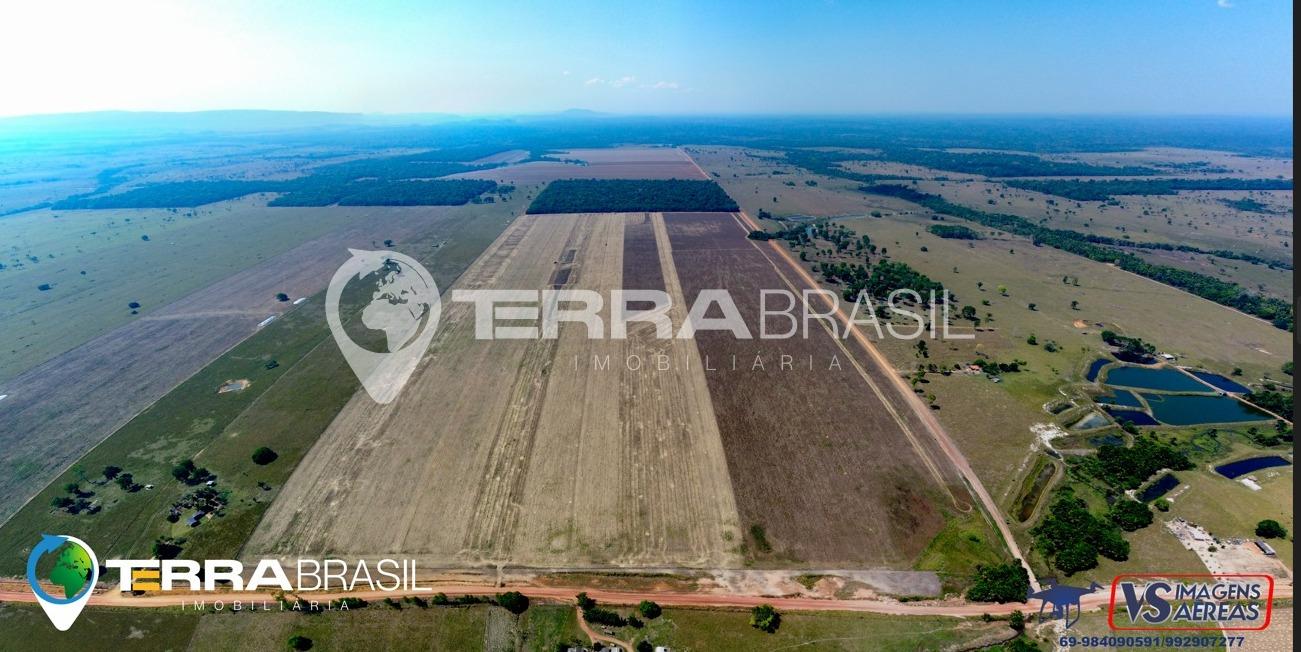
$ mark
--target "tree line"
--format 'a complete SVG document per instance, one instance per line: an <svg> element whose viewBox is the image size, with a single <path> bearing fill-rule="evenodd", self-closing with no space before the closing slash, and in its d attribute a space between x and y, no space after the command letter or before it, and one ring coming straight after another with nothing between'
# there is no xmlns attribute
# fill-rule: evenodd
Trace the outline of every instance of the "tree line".
<svg viewBox="0 0 1301 652"><path fill-rule="evenodd" d="M735 201L714 181L700 180L583 179L553 181L536 197L526 211L531 214L572 213L646 212L733 212L740 209Z"/></svg>
<svg viewBox="0 0 1301 652"><path fill-rule="evenodd" d="M879 184L859 188L865 192L890 196L911 201L938 213L942 213L1022 236L1030 237L1036 246L1046 245L1100 262L1114 264L1120 268L1270 321L1277 328L1292 331L1294 326L1294 309L1291 303L1282 299L1254 294L1236 284L1203 274L1174 267L1149 263L1135 255L1106 245L1120 246L1116 239L1068 230L1043 227L1019 216L985 212L952 203L939 196L925 193L897 184Z"/></svg>
<svg viewBox="0 0 1301 652"><path fill-rule="evenodd" d="M1117 195L1173 195L1180 191L1205 190L1223 191L1238 190L1293 190L1293 179L1194 178L1163 178L1159 179L1117 179L1095 180L1063 179L1021 179L1005 181L1006 186L1063 197L1079 201L1104 201L1112 199Z"/></svg>

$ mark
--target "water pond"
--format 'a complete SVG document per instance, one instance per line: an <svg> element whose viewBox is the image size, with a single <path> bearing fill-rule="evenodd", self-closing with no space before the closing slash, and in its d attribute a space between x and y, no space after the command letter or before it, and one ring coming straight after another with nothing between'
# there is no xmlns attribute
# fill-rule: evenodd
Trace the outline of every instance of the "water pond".
<svg viewBox="0 0 1301 652"><path fill-rule="evenodd" d="M1070 426L1070 429L1080 430L1084 430L1103 427L1109 425L1109 422L1100 414L1096 412L1091 412Z"/></svg>
<svg viewBox="0 0 1301 652"><path fill-rule="evenodd" d="M1091 363L1086 374L1086 380L1093 383L1097 378L1099 373L1102 368L1111 362L1111 360L1104 358L1099 358Z"/></svg>
<svg viewBox="0 0 1301 652"><path fill-rule="evenodd" d="M1119 389L1113 389L1109 395L1101 395L1096 398L1096 402L1106 404L1124 407L1143 408L1141 401L1134 393L1127 390Z"/></svg>
<svg viewBox="0 0 1301 652"><path fill-rule="evenodd" d="M1287 466L1291 464L1287 459L1275 455L1257 457L1240 460L1214 467L1216 471L1227 478L1234 479L1264 468Z"/></svg>
<svg viewBox="0 0 1301 652"><path fill-rule="evenodd" d="M1180 481L1173 474L1167 473L1154 482L1137 495L1141 502L1150 502L1164 495L1179 485Z"/></svg>
<svg viewBox="0 0 1301 652"><path fill-rule="evenodd" d="M1152 368L1128 366L1118 366L1108 370L1105 377L1105 382L1110 385L1176 392L1210 392L1209 388L1175 369L1166 367L1160 368Z"/></svg>
<svg viewBox="0 0 1301 652"><path fill-rule="evenodd" d="M1179 426L1216 423L1230 423L1269 420L1269 416L1228 396L1186 395L1168 395L1143 393L1142 397L1146 400L1155 418L1162 423Z"/></svg>
<svg viewBox="0 0 1301 652"><path fill-rule="evenodd" d="M1160 425L1159 422L1145 412L1134 410L1103 408L1109 415L1118 422L1128 421L1137 426L1151 426Z"/></svg>
<svg viewBox="0 0 1301 652"><path fill-rule="evenodd" d="M1193 375L1223 391L1231 393L1237 393L1244 394L1250 392L1249 388L1237 383L1230 379L1221 375L1204 371L1190 371Z"/></svg>

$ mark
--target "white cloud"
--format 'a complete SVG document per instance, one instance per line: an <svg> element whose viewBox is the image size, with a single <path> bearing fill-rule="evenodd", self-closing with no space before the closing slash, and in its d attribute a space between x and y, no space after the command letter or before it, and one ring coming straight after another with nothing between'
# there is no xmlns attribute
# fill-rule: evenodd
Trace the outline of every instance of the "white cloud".
<svg viewBox="0 0 1301 652"><path fill-rule="evenodd" d="M619 78L610 80L599 77L594 77L587 80L584 84L590 86L604 85L613 88L622 88L635 83L637 77L631 76L623 76Z"/></svg>
<svg viewBox="0 0 1301 652"><path fill-rule="evenodd" d="M1217 0L1217 6L1221 8L1227 9L1232 8L1235 6L1230 0Z"/></svg>
<svg viewBox="0 0 1301 652"><path fill-rule="evenodd" d="M645 85L642 87L659 90L678 90L680 87L679 83L674 81L659 81L651 85Z"/></svg>

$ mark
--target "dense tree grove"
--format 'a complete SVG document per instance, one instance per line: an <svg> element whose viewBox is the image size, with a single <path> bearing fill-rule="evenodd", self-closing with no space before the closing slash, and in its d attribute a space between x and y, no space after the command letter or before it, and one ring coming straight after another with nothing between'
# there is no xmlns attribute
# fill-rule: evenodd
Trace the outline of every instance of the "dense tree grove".
<svg viewBox="0 0 1301 652"><path fill-rule="evenodd" d="M530 214L567 213L632 212L731 212L739 210L738 206L716 182L705 180L685 180L588 179L584 180L559 180L551 182L534 200L527 210Z"/></svg>
<svg viewBox="0 0 1301 652"><path fill-rule="evenodd" d="M1099 447L1096 456L1084 458L1081 464L1086 473L1120 490L1136 489L1160 469L1186 470L1194 467L1184 453L1151 437L1135 437L1132 446L1105 444Z"/></svg>
<svg viewBox="0 0 1301 652"><path fill-rule="evenodd" d="M1111 507L1108 513L1108 518L1123 530L1129 532L1143 528L1151 524L1153 520L1153 514L1146 504L1125 498L1119 498Z"/></svg>
<svg viewBox="0 0 1301 652"><path fill-rule="evenodd" d="M934 224L929 226L927 230L931 233L942 238L950 239L969 240L978 240L984 238L979 233L965 226L957 225Z"/></svg>
<svg viewBox="0 0 1301 652"><path fill-rule="evenodd" d="M949 171L993 177L1054 176L1137 176L1159 174L1160 170L1150 167L1128 166L1106 166L1075 162L1049 160L1036 155L1001 152L956 152L930 148L896 147L879 148L875 151L836 151L801 149L787 149L784 158L775 158L817 173L868 183L891 179L898 180L908 178L896 175L878 175L857 173L839 166L842 162L872 160L889 161Z"/></svg>
<svg viewBox="0 0 1301 652"><path fill-rule="evenodd" d="M860 188L866 192L896 197L917 203L933 211L972 221L989 227L1032 238L1035 245L1046 245L1101 262L1114 264L1120 268L1270 321L1279 328L1291 331L1294 325L1294 307L1286 300L1254 294L1235 284L1206 275L1170 266L1152 264L1133 254L1112 247L1133 247L1138 245L1108 237L1044 227L1018 216L983 212L949 202L941 197L920 192L908 187L891 184L881 184ZM1143 247L1185 249L1181 247L1144 244Z"/></svg>
<svg viewBox="0 0 1301 652"><path fill-rule="evenodd" d="M1286 417L1293 417L1293 401L1294 395L1290 392L1282 392L1266 390L1252 392L1245 397L1250 402L1276 414Z"/></svg>
<svg viewBox="0 0 1301 652"><path fill-rule="evenodd" d="M1137 337L1122 336L1110 330L1103 330L1100 337L1108 344L1117 348L1117 357L1124 360L1134 362L1145 362L1151 360L1156 350L1155 346Z"/></svg>
<svg viewBox="0 0 1301 652"><path fill-rule="evenodd" d="M978 566L971 584L966 593L967 599L978 602L994 602L1001 603L1026 601L1030 586L1028 573L1020 563L1015 560L1004 564Z"/></svg>
<svg viewBox="0 0 1301 652"><path fill-rule="evenodd" d="M1180 191L1203 190L1292 190L1294 184L1292 179L1193 178L1170 178L1166 179L1117 179L1095 180L1061 179L1031 180L1010 180L1004 183L1012 187L1059 196L1079 201L1106 201L1117 195L1173 195Z"/></svg>
<svg viewBox="0 0 1301 652"><path fill-rule="evenodd" d="M1060 492L1045 518L1032 531L1041 549L1052 561L1054 567L1068 575L1095 567L1099 555L1117 561L1128 560L1129 543L1125 541L1118 527L1093 515L1089 511L1085 502L1068 489Z"/></svg>

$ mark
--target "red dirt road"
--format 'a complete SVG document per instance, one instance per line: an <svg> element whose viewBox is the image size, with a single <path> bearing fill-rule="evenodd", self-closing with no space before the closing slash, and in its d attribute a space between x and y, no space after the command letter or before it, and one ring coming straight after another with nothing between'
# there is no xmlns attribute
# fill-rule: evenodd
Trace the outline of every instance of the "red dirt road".
<svg viewBox="0 0 1301 652"><path fill-rule="evenodd" d="M634 605L645 599L652 599L663 606L680 607L749 608L762 604L770 604L779 610L798 611L842 611L904 616L929 616L974 617L984 614L999 615L1038 607L1023 603L994 604L958 602L900 602L880 600L850 600L655 591L635 592L573 587L504 586L461 584L445 584L417 592L401 591L312 592L299 595L303 599L324 602L345 597L380 600L386 597L399 598L409 595L429 597L435 590L450 595L492 595L508 590L516 590L533 600L571 603L581 590L599 602L620 605ZM255 603L276 600L270 592L193 594L175 593L134 596L110 590L94 594L89 603L96 606L155 608L190 605L197 600L213 601L238 599ZM6 586L0 593L0 602L35 603L35 597L29 590ZM1105 588L1081 600L1084 610L1096 609L1109 604L1110 592ZM1275 585L1274 600L1292 599L1292 584ZM1118 595L1118 603L1123 602L1123 597Z"/></svg>

